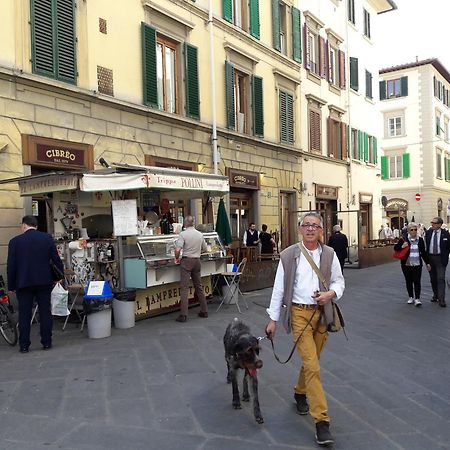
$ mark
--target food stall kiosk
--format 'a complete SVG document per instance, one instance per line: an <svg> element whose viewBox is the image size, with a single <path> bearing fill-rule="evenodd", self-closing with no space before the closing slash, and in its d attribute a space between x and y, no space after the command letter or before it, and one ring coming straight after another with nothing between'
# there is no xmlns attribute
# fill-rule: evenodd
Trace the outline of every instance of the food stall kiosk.
<svg viewBox="0 0 450 450"><path fill-rule="evenodd" d="M174 249L183 216L190 214L197 218L201 216L202 207L214 197L226 195L229 190L227 177L184 170L124 164L112 164L109 168L88 172L53 172L0 181L4 184L18 181L21 196L45 195L50 206L48 222L54 228L47 231L53 234L63 262L79 283L86 285L92 279L107 279L113 288L136 288L136 319L144 318L178 309L180 296L180 269L174 262ZM217 233L213 231L212 224L201 224L196 226L204 235L208 250L202 257L202 281L207 295L211 295L211 276L226 271L226 252ZM160 203L167 203L173 222L163 231L161 226ZM191 289L190 303L196 303Z"/></svg>

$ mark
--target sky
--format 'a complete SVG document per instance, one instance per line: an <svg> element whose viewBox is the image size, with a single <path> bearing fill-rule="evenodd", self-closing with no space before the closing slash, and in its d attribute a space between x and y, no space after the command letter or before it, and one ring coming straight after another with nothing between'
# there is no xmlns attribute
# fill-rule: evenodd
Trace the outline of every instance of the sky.
<svg viewBox="0 0 450 450"><path fill-rule="evenodd" d="M396 65L414 62L417 56L419 60L437 57L450 72L450 0L393 0L399 9L378 16L378 28L376 38L376 45L378 49L378 59L380 63L380 69Z"/></svg>

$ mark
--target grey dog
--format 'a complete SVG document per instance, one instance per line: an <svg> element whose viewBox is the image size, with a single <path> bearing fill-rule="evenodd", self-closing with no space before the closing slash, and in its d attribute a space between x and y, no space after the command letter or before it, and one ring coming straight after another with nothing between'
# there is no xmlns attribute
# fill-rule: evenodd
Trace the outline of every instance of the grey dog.
<svg viewBox="0 0 450 450"><path fill-rule="evenodd" d="M252 335L248 326L236 318L228 325L224 337L225 358L227 365L227 382L232 384L232 404L234 409L241 409L240 399L237 378L238 369L243 369L245 373L243 381L243 401L249 401L250 397L248 387L248 379L250 379L252 384L253 404L253 408L255 420L259 423L264 422L260 409L258 395L258 387L257 370L263 366L263 362L259 357L260 348L258 339Z"/></svg>

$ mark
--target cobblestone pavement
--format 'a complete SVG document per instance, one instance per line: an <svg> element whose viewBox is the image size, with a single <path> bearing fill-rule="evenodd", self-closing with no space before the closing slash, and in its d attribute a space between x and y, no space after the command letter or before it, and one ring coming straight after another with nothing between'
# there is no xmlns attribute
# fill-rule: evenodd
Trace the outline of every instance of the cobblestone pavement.
<svg viewBox="0 0 450 450"><path fill-rule="evenodd" d="M271 290L267 289L246 294L249 310L240 315L233 304L216 313L217 301L210 304L210 318L197 318L198 307L191 309L188 323L174 322L176 313L138 322L133 330L113 330L111 338L92 340L73 323L62 333L60 321L55 324L54 349L46 352L40 350L37 325L33 325L33 343L29 354L22 354L0 341L1 382L0 387L0 449L4 450L183 449L221 450L314 449L314 426L311 417L296 415L293 394L299 363L297 355L284 367L274 360L268 341L262 341L264 366L259 373L261 408L265 423L259 426L253 418L250 404L243 403L243 410L233 410L231 403L231 387L226 384L222 339L226 326L233 317L240 316L250 325L255 335L262 335L267 318L264 308L269 303ZM342 332L331 336L322 357L322 376L328 398L336 449L427 450L450 448L450 389L449 384L450 308L445 309L429 302L431 291L427 273L423 275L423 308L407 305L402 274L398 262L362 270L346 270L347 289L342 301L347 327L348 342ZM291 338L280 329L275 342L280 357L287 356L292 345Z"/></svg>

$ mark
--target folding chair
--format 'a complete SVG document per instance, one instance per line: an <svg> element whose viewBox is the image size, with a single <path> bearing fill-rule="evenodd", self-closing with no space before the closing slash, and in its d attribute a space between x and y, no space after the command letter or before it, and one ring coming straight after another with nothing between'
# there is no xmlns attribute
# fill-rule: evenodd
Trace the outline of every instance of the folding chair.
<svg viewBox="0 0 450 450"><path fill-rule="evenodd" d="M217 313L223 304L229 305L235 294L236 294L236 306L240 314L242 312L239 305L239 294L243 295L242 294L239 287L240 279L246 264L248 258L244 258L239 265L236 272L224 272L220 274L224 281L228 289L226 290L225 295L221 295L222 299L216 311ZM246 308L249 309L247 303L244 297L243 297Z"/></svg>
<svg viewBox="0 0 450 450"><path fill-rule="evenodd" d="M81 331L83 331L86 318L85 314L79 312L83 310L83 305L82 303L85 292L85 286L82 284L76 282L75 272L69 269L65 269L65 274L66 288L69 293L69 313L66 317L62 329L64 331L68 322L71 313L74 311L78 317L81 323Z"/></svg>

